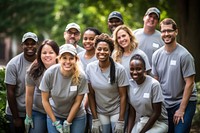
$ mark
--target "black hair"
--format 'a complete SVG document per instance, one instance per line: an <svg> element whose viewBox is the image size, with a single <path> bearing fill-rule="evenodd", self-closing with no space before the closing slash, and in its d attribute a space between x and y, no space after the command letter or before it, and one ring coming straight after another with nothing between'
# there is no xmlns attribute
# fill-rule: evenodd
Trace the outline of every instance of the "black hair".
<svg viewBox="0 0 200 133"><path fill-rule="evenodd" d="M131 61L134 60L140 60L142 63L144 67L144 70L146 70L146 65L144 60L141 55L137 54L136 54L132 56L129 63L129 65Z"/></svg>
<svg viewBox="0 0 200 133"><path fill-rule="evenodd" d="M96 48L99 42L106 42L108 45L111 52L112 53L114 49L114 43L112 39L108 34L104 33L100 34L102 35L97 35L95 38L95 48ZM110 69L110 82L111 84L115 83L115 64L112 58L110 56L109 59L111 64Z"/></svg>
<svg viewBox="0 0 200 133"><path fill-rule="evenodd" d="M87 30L92 31L96 34L94 35L100 35L101 33L97 28L93 27L89 27L87 28L86 28L84 32L89 31Z"/></svg>

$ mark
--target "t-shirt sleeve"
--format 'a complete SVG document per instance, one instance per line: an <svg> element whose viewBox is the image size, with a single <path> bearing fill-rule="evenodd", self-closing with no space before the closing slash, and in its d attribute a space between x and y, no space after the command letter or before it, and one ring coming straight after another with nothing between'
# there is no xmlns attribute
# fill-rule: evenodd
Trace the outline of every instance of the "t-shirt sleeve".
<svg viewBox="0 0 200 133"><path fill-rule="evenodd" d="M17 70L16 66L12 63L9 63L6 68L5 74L5 78L4 82L7 84L16 85L17 83Z"/></svg>
<svg viewBox="0 0 200 133"><path fill-rule="evenodd" d="M81 75L81 80L79 85L78 88L79 86L78 93L79 94L84 94L89 92L88 87L87 80L86 79L86 75L84 74Z"/></svg>
<svg viewBox="0 0 200 133"><path fill-rule="evenodd" d="M153 97L152 102L154 103L163 102L164 99L162 93L161 87L159 83L158 82L154 82L152 85L153 89L152 88L153 93L152 91L153 95L153 96L152 99Z"/></svg>
<svg viewBox="0 0 200 133"><path fill-rule="evenodd" d="M188 54L184 57L183 57L181 62L183 77L185 77L183 78L188 77L195 74L196 73L195 70L195 66L193 57L189 54Z"/></svg>

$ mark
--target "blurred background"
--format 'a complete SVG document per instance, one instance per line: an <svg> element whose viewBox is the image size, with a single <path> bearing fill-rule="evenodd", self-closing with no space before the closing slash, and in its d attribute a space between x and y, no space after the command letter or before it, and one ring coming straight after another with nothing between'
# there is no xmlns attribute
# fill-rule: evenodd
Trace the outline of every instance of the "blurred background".
<svg viewBox="0 0 200 133"><path fill-rule="evenodd" d="M200 58L198 54L200 47L200 27L198 23L200 19L200 5L198 0L94 0L26 0L0 0L0 65L4 65L14 56L19 53L21 49L20 45L21 43L21 39L24 33L30 31L35 32L39 37L39 41L41 42L45 39L49 38L54 40L60 45L64 44L63 33L65 28L67 24L71 22L75 22L80 25L82 31L87 27L94 27L98 28L102 32L110 33L107 26L107 18L110 12L115 10L121 12L124 19L124 23L134 30L143 26L143 17L145 13L148 8L153 6L158 8L161 12L161 20L167 17L173 18L177 22L179 29L178 41L183 45L191 52L195 59L196 67L197 72L196 81L200 80L199 74L200 72Z"/></svg>
<svg viewBox="0 0 200 133"><path fill-rule="evenodd" d="M5 66L10 59L21 52L21 41L23 34L29 31L34 32L38 35L40 44L45 39L49 38L55 40L60 45L64 44L63 33L67 24L73 22L78 23L81 27L82 33L86 27L96 27L102 32L110 34L107 24L108 14L115 10L121 12L124 19L124 23L129 26L132 30L143 27L143 17L146 11L150 7L157 7L161 12L161 20L167 17L173 18L177 23L179 29L178 42L188 49L188 50L193 56L195 60L196 70L197 75L196 76L197 88L200 88L200 55L199 57L200 49L200 24L199 26L200 18L200 2L197 0L0 0L0 66ZM0 119L0 133L4 127L5 120L4 117L5 101L6 97L5 92L5 86L3 82L5 71L0 69ZM195 116L193 124L193 132L200 132L198 125L200 121L200 111L197 107L197 113ZM200 99L198 99L198 103L200 103ZM81 46L81 39L79 43ZM158 31L159 27L157 27Z"/></svg>

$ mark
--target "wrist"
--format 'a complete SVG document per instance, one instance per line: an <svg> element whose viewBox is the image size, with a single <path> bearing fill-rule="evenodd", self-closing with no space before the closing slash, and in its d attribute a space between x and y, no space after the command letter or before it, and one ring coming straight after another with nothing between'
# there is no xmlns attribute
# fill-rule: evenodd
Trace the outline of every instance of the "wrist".
<svg viewBox="0 0 200 133"><path fill-rule="evenodd" d="M68 125L72 125L72 123L71 123L66 120L65 119L64 124Z"/></svg>

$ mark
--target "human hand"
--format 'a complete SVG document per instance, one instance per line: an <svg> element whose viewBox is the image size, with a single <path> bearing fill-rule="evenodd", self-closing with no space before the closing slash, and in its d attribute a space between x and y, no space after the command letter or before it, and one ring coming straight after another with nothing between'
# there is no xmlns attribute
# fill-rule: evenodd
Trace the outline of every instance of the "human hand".
<svg viewBox="0 0 200 133"><path fill-rule="evenodd" d="M56 129L59 133L63 133L62 124L61 126L60 121L56 121L51 124L56 127Z"/></svg>
<svg viewBox="0 0 200 133"><path fill-rule="evenodd" d="M179 108L175 113L173 119L174 124L178 124L181 118L182 123L184 123L184 112L179 110Z"/></svg>
<svg viewBox="0 0 200 133"><path fill-rule="evenodd" d="M63 133L70 133L70 125L73 123L68 123L66 119L63 123Z"/></svg>
<svg viewBox="0 0 200 133"><path fill-rule="evenodd" d="M114 129L114 133L124 133L124 121L117 121L117 122Z"/></svg>
<svg viewBox="0 0 200 133"><path fill-rule="evenodd" d="M29 131L30 127L33 128L34 127L32 117L29 117L26 113L26 117L24 121L26 133L30 132Z"/></svg>
<svg viewBox="0 0 200 133"><path fill-rule="evenodd" d="M94 133L101 133L102 131L102 126L99 119L93 119L92 122L92 127L91 132Z"/></svg>

